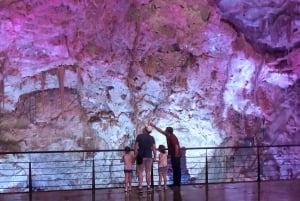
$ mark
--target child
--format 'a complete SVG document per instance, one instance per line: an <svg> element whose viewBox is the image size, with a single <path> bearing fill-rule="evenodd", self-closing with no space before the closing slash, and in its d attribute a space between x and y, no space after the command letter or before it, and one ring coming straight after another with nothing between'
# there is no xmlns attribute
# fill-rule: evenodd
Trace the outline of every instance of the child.
<svg viewBox="0 0 300 201"><path fill-rule="evenodd" d="M158 149L159 151L159 157L157 163L158 161L158 167L159 181L157 190L161 190L161 184L163 179L164 188L166 191L167 187L167 156L166 149L164 145L159 145Z"/></svg>
<svg viewBox="0 0 300 201"><path fill-rule="evenodd" d="M125 163L124 164L125 183L125 192L129 191L127 190L131 191L132 181L132 172L133 174L132 164L133 164L135 160L134 156L131 152L131 151L130 147L126 146L124 150L125 152L125 153L122 157L121 162Z"/></svg>

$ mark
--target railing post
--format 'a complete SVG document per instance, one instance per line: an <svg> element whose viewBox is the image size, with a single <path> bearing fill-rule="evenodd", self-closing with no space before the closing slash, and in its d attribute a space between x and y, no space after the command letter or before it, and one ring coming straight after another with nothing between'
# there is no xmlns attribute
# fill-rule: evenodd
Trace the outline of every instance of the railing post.
<svg viewBox="0 0 300 201"><path fill-rule="evenodd" d="M154 181L153 168L153 164L152 162L151 171L151 185L152 189L154 186Z"/></svg>
<svg viewBox="0 0 300 201"><path fill-rule="evenodd" d="M205 163L205 190L206 200L208 200L208 161L207 150L206 148Z"/></svg>
<svg viewBox="0 0 300 201"><path fill-rule="evenodd" d="M32 175L31 162L29 162L29 182L28 186L29 190L29 201L32 201Z"/></svg>
<svg viewBox="0 0 300 201"><path fill-rule="evenodd" d="M256 200L260 201L261 195L261 170L260 155L260 146L257 146L257 193L258 199Z"/></svg>
<svg viewBox="0 0 300 201"><path fill-rule="evenodd" d="M92 168L92 200L95 201L95 164L94 159L94 155L93 153Z"/></svg>
<svg viewBox="0 0 300 201"><path fill-rule="evenodd" d="M257 182L260 182L261 180L261 170L260 155L260 146L257 146Z"/></svg>
<svg viewBox="0 0 300 201"><path fill-rule="evenodd" d="M205 164L205 184L208 185L208 162L207 149L206 149Z"/></svg>

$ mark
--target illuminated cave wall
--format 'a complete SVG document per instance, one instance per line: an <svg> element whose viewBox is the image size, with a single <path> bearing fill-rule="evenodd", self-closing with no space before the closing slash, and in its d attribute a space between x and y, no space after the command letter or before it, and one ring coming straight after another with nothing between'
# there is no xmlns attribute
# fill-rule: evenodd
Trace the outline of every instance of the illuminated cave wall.
<svg viewBox="0 0 300 201"><path fill-rule="evenodd" d="M54 0L50 1L36 0L13 1L3 0L0 4L0 135L1 151L73 150L86 149L116 149L132 144L136 136L145 124L150 121L161 127L172 126L183 147L230 146L243 145L249 138L255 144L296 144L300 142L299 131L300 125L300 80L300 34L299 25L300 5L295 1L239 1L219 0L215 1L175 0L171 2L166 0L106 0L98 1ZM165 139L156 132L152 132L158 144L165 144Z"/></svg>

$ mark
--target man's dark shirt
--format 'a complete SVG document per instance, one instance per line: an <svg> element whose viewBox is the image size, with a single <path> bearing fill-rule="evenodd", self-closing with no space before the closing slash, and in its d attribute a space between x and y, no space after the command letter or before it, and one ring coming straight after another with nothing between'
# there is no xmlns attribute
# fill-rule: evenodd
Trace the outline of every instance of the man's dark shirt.
<svg viewBox="0 0 300 201"><path fill-rule="evenodd" d="M154 137L147 133L145 133L137 136L136 141L137 142L139 146L138 153L142 155L145 158L152 158L152 148L155 143Z"/></svg>
<svg viewBox="0 0 300 201"><path fill-rule="evenodd" d="M180 147L179 142L177 138L174 134L169 134L171 135L166 135L167 142L168 148L168 155L172 156L173 157L175 156L176 152L176 146L177 144L180 150Z"/></svg>

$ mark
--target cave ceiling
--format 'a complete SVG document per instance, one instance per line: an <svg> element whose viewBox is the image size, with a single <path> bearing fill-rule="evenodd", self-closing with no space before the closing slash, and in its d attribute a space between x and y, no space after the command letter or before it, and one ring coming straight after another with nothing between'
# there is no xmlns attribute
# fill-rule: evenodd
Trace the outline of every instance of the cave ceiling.
<svg viewBox="0 0 300 201"><path fill-rule="evenodd" d="M254 0L247 1L241 0L234 1L226 0L217 0L210 3L218 8L222 19L230 23L240 33L244 35L259 52L263 54L265 53L286 55L292 50L299 47L300 43L299 39L300 33L299 27L300 23L300 0L268 0L264 1Z"/></svg>
<svg viewBox="0 0 300 201"><path fill-rule="evenodd" d="M24 73L32 73L36 71L42 71L48 68L46 64L55 61L59 64L61 59L66 61L62 62L68 63L65 58L74 59L79 59L86 56L86 52L97 54L107 54L107 50L114 51L120 54L129 54L124 50L132 48L134 37L129 36L131 44L124 44L124 41L120 42L122 39L118 34L127 27L123 23L131 20L135 20L139 23L150 15L152 11L159 8L164 5L163 1L136 0L134 1L79 1L37 1L27 0L23 1L9 0L1 0L0 5L1 33L1 58L9 56L12 63L22 65ZM277 59L276 65L281 68L291 62L287 55L300 46L300 0L238 0L234 1L228 0L209 0L207 3L217 11L223 21L231 25L241 37L245 37L259 54L271 56L271 60ZM185 3L176 0L174 4L180 5L182 8L196 2L190 0ZM26 63L20 64L20 58L28 59ZM191 20L186 23L196 24L198 20ZM34 57L38 62L29 64ZM111 38L116 40L118 44L112 44ZM30 69L37 68L38 63L41 69ZM201 18L205 17L202 11ZM86 47L85 52L80 50ZM157 20L164 20L164 18L156 19ZM129 9L128 13L123 11ZM192 9L197 9L195 5ZM203 1L202 5L207 2Z"/></svg>

